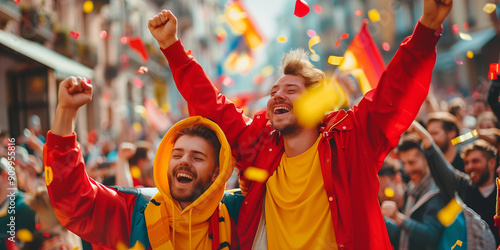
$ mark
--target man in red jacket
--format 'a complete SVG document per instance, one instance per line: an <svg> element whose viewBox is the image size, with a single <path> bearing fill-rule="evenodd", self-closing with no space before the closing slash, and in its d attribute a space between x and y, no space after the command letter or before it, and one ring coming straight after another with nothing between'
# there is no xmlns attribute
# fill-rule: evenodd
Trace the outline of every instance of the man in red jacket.
<svg viewBox="0 0 500 250"><path fill-rule="evenodd" d="M297 124L294 112L294 101L312 85L321 80L325 73L311 65L304 52L295 51L286 55L283 61L283 75L271 89L267 110L256 114L253 120L248 117L216 89L201 67L192 57L187 55L177 36L177 20L171 12L164 10L149 21L148 26L169 62L178 89L188 103L190 115L201 115L215 120L224 132L243 171L252 166L266 170L270 177L264 182L248 181L248 193L241 207L237 226L241 249L311 249L318 248L363 249L390 249L391 247L377 198L378 186L377 174L387 153L396 146L400 136L410 125L427 95L436 55L435 46L440 36L441 25L451 8L453 0L424 0L423 15L411 37L405 40L382 76L377 88L367 93L358 106L346 111L342 110L328 114L316 128L305 128Z"/></svg>

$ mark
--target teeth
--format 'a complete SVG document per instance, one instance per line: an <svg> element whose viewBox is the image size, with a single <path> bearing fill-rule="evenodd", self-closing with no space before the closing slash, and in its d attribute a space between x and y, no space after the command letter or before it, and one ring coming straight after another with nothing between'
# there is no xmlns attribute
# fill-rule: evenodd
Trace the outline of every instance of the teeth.
<svg viewBox="0 0 500 250"><path fill-rule="evenodd" d="M280 110L278 109L283 109L289 111L291 110L287 107L276 107L275 106L274 111Z"/></svg>
<svg viewBox="0 0 500 250"><path fill-rule="evenodd" d="M191 180L194 178L193 176L185 173L178 173L176 177L178 178L183 177L187 178Z"/></svg>
<svg viewBox="0 0 500 250"><path fill-rule="evenodd" d="M475 172L471 172L470 175L471 179L472 178L475 176Z"/></svg>

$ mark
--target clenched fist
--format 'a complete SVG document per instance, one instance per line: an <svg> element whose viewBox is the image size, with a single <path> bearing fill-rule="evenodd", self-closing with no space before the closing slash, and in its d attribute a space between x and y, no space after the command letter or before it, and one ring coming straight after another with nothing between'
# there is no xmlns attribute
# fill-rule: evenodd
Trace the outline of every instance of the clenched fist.
<svg viewBox="0 0 500 250"><path fill-rule="evenodd" d="M61 82L59 87L58 98L59 102L58 107L65 109L72 109L76 110L80 107L84 105L92 100L92 94L93 88L91 84L87 83L86 79L82 77L70 77Z"/></svg>
<svg viewBox="0 0 500 250"><path fill-rule="evenodd" d="M161 48L165 49L177 41L178 41L177 34L177 20L171 11L162 10L159 14L148 20L148 27L151 33L156 40L159 44Z"/></svg>

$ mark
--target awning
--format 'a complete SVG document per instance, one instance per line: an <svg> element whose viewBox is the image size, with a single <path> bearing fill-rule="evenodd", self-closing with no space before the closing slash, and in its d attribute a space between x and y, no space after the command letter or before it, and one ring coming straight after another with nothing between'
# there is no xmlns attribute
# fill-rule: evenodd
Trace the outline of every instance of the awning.
<svg viewBox="0 0 500 250"><path fill-rule="evenodd" d="M71 76L82 76L88 78L93 78L94 74L94 70L64 56L36 42L30 41L13 34L0 30L0 43L11 49L48 67L54 69L56 78L62 79Z"/></svg>
<svg viewBox="0 0 500 250"><path fill-rule="evenodd" d="M466 56L467 51L471 51L475 54L479 53L482 47L492 39L496 34L494 28L490 28L482 30L470 34L472 39L473 40L461 40L457 42L450 47L448 51L442 52L438 51L437 55L436 64L434 70L441 71L453 70L456 66L455 60L463 61Z"/></svg>

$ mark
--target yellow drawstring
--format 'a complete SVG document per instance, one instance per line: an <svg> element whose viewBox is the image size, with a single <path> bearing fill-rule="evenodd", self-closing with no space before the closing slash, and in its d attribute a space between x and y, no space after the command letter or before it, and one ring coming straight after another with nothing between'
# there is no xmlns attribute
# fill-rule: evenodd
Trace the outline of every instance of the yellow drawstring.
<svg viewBox="0 0 500 250"><path fill-rule="evenodd" d="M192 209L190 209L189 212L189 247L190 245L189 249L192 249L191 240L192 242L191 237L191 221Z"/></svg>
<svg viewBox="0 0 500 250"><path fill-rule="evenodd" d="M172 236L173 240L172 239L173 243L174 249L175 247L175 223L176 225L175 220L175 212L173 212L173 232ZM172 211L175 211L174 203L172 202L171 201Z"/></svg>

